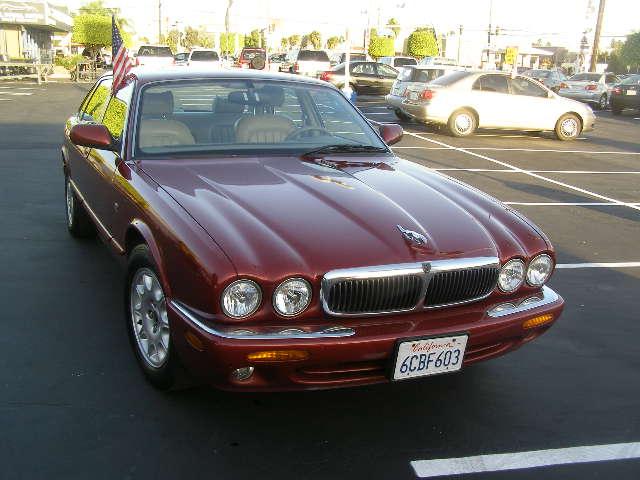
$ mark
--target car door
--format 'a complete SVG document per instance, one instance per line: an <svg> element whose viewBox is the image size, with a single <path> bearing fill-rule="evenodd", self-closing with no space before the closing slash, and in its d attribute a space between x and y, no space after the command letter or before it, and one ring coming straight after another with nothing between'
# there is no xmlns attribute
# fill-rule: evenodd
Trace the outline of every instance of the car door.
<svg viewBox="0 0 640 480"><path fill-rule="evenodd" d="M89 209L96 214L95 208L98 202L97 191L100 181L100 167L96 164L90 148L78 146L68 142L68 160L71 179L86 202ZM90 123L101 123L111 94L111 77L107 77L98 83L83 103L79 111L71 121L70 128L75 124L83 122Z"/></svg>
<svg viewBox="0 0 640 480"><path fill-rule="evenodd" d="M532 130L545 130L552 129L559 117L559 113L556 110L556 105L555 98L550 96L549 91L527 78L522 76L508 79L511 95L511 103L513 106L512 114L509 120L509 127L517 129Z"/></svg>
<svg viewBox="0 0 640 480"><path fill-rule="evenodd" d="M351 67L351 74L354 78L358 90L369 93L375 91L375 85L377 80L375 68L373 62L364 62L356 64Z"/></svg>
<svg viewBox="0 0 640 480"><path fill-rule="evenodd" d="M512 119L515 112L514 107L510 104L511 97L507 81L507 76L502 74L483 74L474 82L470 95L470 106L474 108L478 113L480 127L507 127L511 125Z"/></svg>
<svg viewBox="0 0 640 480"><path fill-rule="evenodd" d="M390 66L383 64L379 63L375 65L377 70L377 76L376 89L378 93L387 95L391 90L393 84L398 76L398 71Z"/></svg>

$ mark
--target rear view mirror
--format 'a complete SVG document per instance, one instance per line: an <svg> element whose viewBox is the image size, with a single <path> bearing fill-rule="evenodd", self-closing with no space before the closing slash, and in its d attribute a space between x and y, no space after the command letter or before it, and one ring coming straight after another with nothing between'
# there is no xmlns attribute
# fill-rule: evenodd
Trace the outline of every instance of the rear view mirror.
<svg viewBox="0 0 640 480"><path fill-rule="evenodd" d="M105 150L114 150L115 148L113 140L109 131L103 124L80 123L72 127L69 135L70 139L75 145Z"/></svg>
<svg viewBox="0 0 640 480"><path fill-rule="evenodd" d="M403 135L403 129L400 125L396 124L382 124L379 128L380 134L387 145L392 145L398 142L402 139Z"/></svg>

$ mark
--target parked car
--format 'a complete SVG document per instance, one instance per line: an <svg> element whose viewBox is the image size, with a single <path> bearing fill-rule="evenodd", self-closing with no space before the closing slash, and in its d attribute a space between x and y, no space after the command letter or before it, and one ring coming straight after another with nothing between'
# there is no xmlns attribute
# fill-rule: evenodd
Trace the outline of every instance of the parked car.
<svg viewBox="0 0 640 480"><path fill-rule="evenodd" d="M584 73L577 73L561 83L557 93L564 97L591 104L601 110L606 109L608 104L613 86L620 82L616 75L609 73Z"/></svg>
<svg viewBox="0 0 640 480"><path fill-rule="evenodd" d="M426 84L450 72L460 70L465 70L461 67L444 65L418 65L414 66L409 66L402 68L392 86L387 102L393 109L398 118L405 121L411 118L398 107L402 102L408 87L414 90L426 88Z"/></svg>
<svg viewBox="0 0 640 480"><path fill-rule="evenodd" d="M331 67L341 64L346 62L346 51L341 53L337 53L332 56L330 60ZM351 52L349 55L350 62L361 61L368 61L371 59L367 58L367 53L359 52Z"/></svg>
<svg viewBox="0 0 640 480"><path fill-rule="evenodd" d="M388 65L397 69L407 66L414 66L418 64L416 59L412 57L396 56L390 56L386 57L382 57L378 59L378 62Z"/></svg>
<svg viewBox="0 0 640 480"><path fill-rule="evenodd" d="M350 85L353 91L359 94L385 94L389 92L393 84L398 75L398 71L387 65L374 62L350 62ZM319 78L332 84L341 89L345 84L345 64L339 64L332 69L321 73Z"/></svg>
<svg viewBox="0 0 640 480"><path fill-rule="evenodd" d="M576 138L583 132L592 130L595 123L595 116L590 108L582 103L561 97L540 84L524 76L512 76L505 72L465 71L455 71L438 78L424 86L407 88L401 101L397 96L387 95L386 100L391 106L420 121L446 126L452 135L462 137L471 135L478 127L523 130L554 131L559 140L571 140Z"/></svg>
<svg viewBox="0 0 640 480"><path fill-rule="evenodd" d="M560 316L565 301L545 284L554 270L555 253L548 239L534 224L488 195L449 177L395 156L388 146L402 139L401 126L388 124L375 127L334 87L318 80L239 70L205 72L184 68L164 72L136 70L127 85L112 93L110 76L101 77L66 124L62 154L67 229L74 237L97 233L125 266L124 320L137 362L150 382L164 390L175 386L183 370L198 381L240 391L332 388L401 380L459 371L460 367L508 353L543 334ZM209 115L190 108L191 99L213 94Z"/></svg>
<svg viewBox="0 0 640 480"><path fill-rule="evenodd" d="M612 89L611 98L611 107L613 115L617 115L621 114L624 108L640 109L640 74L636 74L629 76L623 80Z"/></svg>
<svg viewBox="0 0 640 480"><path fill-rule="evenodd" d="M323 50L299 50L295 55L295 57L289 56L292 62L289 68L290 73L299 74L312 77L317 77L319 73L328 70L330 67L330 61L327 53Z"/></svg>
<svg viewBox="0 0 640 480"><path fill-rule="evenodd" d="M238 58L236 65L241 68L260 70L267 68L267 57L266 50L262 48L244 47L241 52L240 56Z"/></svg>
<svg viewBox="0 0 640 480"><path fill-rule="evenodd" d="M188 63L189 57L189 53L187 52L181 52L183 53L178 53L174 55L174 64L180 66L186 66Z"/></svg>
<svg viewBox="0 0 640 480"><path fill-rule="evenodd" d="M215 69L220 68L221 64L220 59L218 52L212 49L199 48L195 48L190 51L188 63L191 66L195 66L203 68L213 68Z"/></svg>
<svg viewBox="0 0 640 480"><path fill-rule="evenodd" d="M140 66L145 65L155 67L164 67L173 65L174 61L174 57L170 47L162 45L144 45L139 48L135 57L135 65Z"/></svg>
<svg viewBox="0 0 640 480"><path fill-rule="evenodd" d="M529 69L524 72L523 75L534 79L541 83L551 90L557 93L560 88L561 84L567 80L567 77L561 72L557 70L537 69Z"/></svg>

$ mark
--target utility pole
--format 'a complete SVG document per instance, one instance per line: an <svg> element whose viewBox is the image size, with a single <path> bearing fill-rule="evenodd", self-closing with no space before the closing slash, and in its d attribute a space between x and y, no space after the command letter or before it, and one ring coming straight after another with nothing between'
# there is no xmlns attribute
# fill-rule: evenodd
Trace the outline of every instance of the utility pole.
<svg viewBox="0 0 640 480"><path fill-rule="evenodd" d="M158 41L159 45L161 43L162 33L162 0L158 0Z"/></svg>
<svg viewBox="0 0 640 480"><path fill-rule="evenodd" d="M461 42L461 38L463 30L463 25L459 25L458 47L457 50L457 64L459 67L460 63L460 56Z"/></svg>
<svg viewBox="0 0 640 480"><path fill-rule="evenodd" d="M599 4L597 20L593 43L593 47L589 71L595 73L597 60L601 30L606 0L599 0Z"/></svg>

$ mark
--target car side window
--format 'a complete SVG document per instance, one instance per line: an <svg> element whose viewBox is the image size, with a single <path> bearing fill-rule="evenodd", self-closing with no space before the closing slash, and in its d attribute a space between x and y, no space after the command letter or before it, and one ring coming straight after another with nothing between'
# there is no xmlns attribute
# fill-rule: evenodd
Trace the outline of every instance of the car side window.
<svg viewBox="0 0 640 480"><path fill-rule="evenodd" d="M618 80L616 76L611 74L607 74L609 75L606 75L606 80L604 81L608 84L613 84L618 82Z"/></svg>
<svg viewBox="0 0 640 480"><path fill-rule="evenodd" d="M281 115L293 121L298 128L304 125L306 120L305 113L297 94L292 88L284 88L284 99L281 105L274 108L274 114Z"/></svg>
<svg viewBox="0 0 640 480"><path fill-rule="evenodd" d="M133 84L131 83L118 91L116 95L111 97L105 112L102 122L106 127L115 139L121 140L126 121L126 117L133 89Z"/></svg>
<svg viewBox="0 0 640 480"><path fill-rule="evenodd" d="M111 94L111 86L112 82L111 78L107 78L100 83L86 103L80 113L82 118L82 120L89 121L101 122Z"/></svg>
<svg viewBox="0 0 640 480"><path fill-rule="evenodd" d="M514 95L530 96L535 97L541 97L543 98L548 97L547 91L525 78L521 77L517 77L514 79L509 79L511 86L511 90Z"/></svg>
<svg viewBox="0 0 640 480"><path fill-rule="evenodd" d="M370 75L375 75L375 73L373 64L369 63L361 63L363 64L358 64L353 67L352 72L353 73L357 74Z"/></svg>
<svg viewBox="0 0 640 480"><path fill-rule="evenodd" d="M396 78L398 74L398 72L394 69L384 64L379 64L377 65L378 73L381 75L387 78Z"/></svg>
<svg viewBox="0 0 640 480"><path fill-rule="evenodd" d="M479 90L487 92L502 93L508 94L509 90L507 82L507 77L504 75L496 75L491 74L487 75L484 75L477 79L473 86L473 90Z"/></svg>

